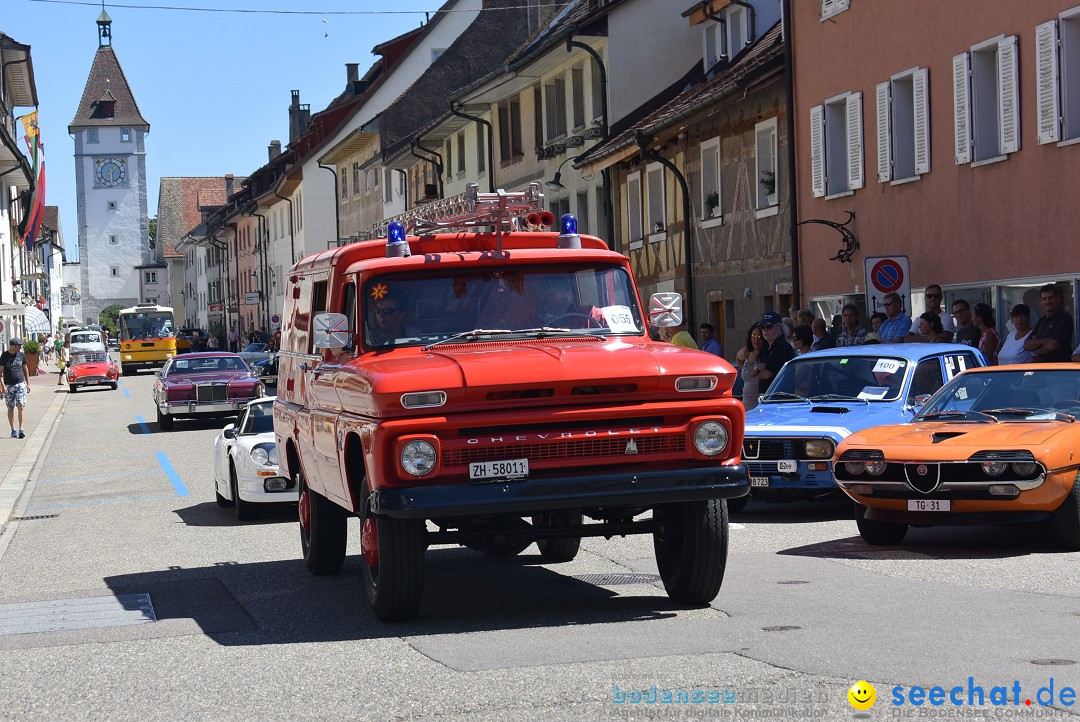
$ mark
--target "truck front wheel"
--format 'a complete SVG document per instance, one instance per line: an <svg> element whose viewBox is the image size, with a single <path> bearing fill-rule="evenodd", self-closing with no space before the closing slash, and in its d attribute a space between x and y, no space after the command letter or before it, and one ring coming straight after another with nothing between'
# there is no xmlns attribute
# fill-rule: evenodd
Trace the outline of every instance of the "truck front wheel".
<svg viewBox="0 0 1080 722"><path fill-rule="evenodd" d="M384 622L410 621L418 614L424 587L424 556L427 544L424 520L405 520L374 516L365 504L361 535L362 565L366 596L378 619Z"/></svg>
<svg viewBox="0 0 1080 722"><path fill-rule="evenodd" d="M728 540L728 519L727 508L723 500L714 499L658 506L653 513L660 526L654 533L654 549L659 573L670 598L680 603L697 605L708 604L716 597L722 584L726 567Z"/></svg>
<svg viewBox="0 0 1080 722"><path fill-rule="evenodd" d="M574 559L580 549L581 536L562 538L543 538L536 541L543 562L548 563L568 562ZM580 526L583 522L582 512L571 510L549 512L533 517L533 526L540 528L564 526Z"/></svg>
<svg viewBox="0 0 1080 722"><path fill-rule="evenodd" d="M319 494L313 492L306 486L301 475L298 484L301 490L298 507L303 554L307 568L314 575L333 575L340 572L345 558L347 537L347 514L343 509Z"/></svg>

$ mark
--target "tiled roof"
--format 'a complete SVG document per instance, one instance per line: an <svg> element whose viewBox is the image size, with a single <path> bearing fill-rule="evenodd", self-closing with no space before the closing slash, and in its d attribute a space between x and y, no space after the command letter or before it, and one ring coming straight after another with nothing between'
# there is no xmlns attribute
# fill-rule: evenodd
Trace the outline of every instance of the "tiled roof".
<svg viewBox="0 0 1080 722"><path fill-rule="evenodd" d="M380 116L381 145L385 159L393 156L415 138L416 132L449 115L449 101L463 88L505 64L510 56L529 39L527 6L519 0L489 0L485 6L489 8L506 8L481 13L455 40L451 46L396 100Z"/></svg>
<svg viewBox="0 0 1080 722"><path fill-rule="evenodd" d="M729 67L717 72L713 77L684 91L605 143L595 147L574 165L580 167L614 154L621 150L636 144L636 132L641 129L650 134L665 129L722 97L761 68L782 58L784 50L780 24L778 22Z"/></svg>
<svg viewBox="0 0 1080 722"><path fill-rule="evenodd" d="M98 48L77 112L69 125L69 132L78 127L97 126L118 126L139 127L149 130L149 124L142 116L113 49L109 45ZM113 117L103 117L99 109L99 100L110 97L115 100Z"/></svg>
<svg viewBox="0 0 1080 722"><path fill-rule="evenodd" d="M224 205L226 198L226 178L216 177L161 177L159 189L157 240L160 258L183 257L174 249L185 235L202 223L200 207ZM245 178L237 175L233 181L233 189L238 190Z"/></svg>
<svg viewBox="0 0 1080 722"><path fill-rule="evenodd" d="M46 205L44 211L44 219L43 217L42 225L55 231L59 229L59 217L58 206L52 205Z"/></svg>

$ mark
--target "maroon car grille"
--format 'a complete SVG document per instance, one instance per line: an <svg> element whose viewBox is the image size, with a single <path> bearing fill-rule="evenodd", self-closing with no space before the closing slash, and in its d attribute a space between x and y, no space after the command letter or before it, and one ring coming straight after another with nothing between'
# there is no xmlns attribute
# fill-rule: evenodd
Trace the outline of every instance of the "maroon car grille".
<svg viewBox="0 0 1080 722"><path fill-rule="evenodd" d="M686 435L679 433L642 436L632 435L613 437L557 440L445 449L444 465L451 467L465 466L470 463L486 461L527 458L532 462L607 458L616 457L629 460L651 455L682 453L686 451Z"/></svg>
<svg viewBox="0 0 1080 722"><path fill-rule="evenodd" d="M197 384L195 387L196 397L196 401L202 402L225 401L228 399L228 384L220 383L222 384Z"/></svg>

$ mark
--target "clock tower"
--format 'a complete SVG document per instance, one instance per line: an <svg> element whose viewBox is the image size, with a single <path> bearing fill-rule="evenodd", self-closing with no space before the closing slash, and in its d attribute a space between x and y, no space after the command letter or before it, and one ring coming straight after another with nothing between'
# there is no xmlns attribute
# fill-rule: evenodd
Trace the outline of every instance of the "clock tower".
<svg viewBox="0 0 1080 722"><path fill-rule="evenodd" d="M140 112L112 46L111 19L103 9L97 21L99 43L77 112L69 127L75 146L76 185L83 317L80 322L98 323L101 310L116 304L126 307L143 301L140 295L142 267L155 265L153 253L149 246L145 141L150 126Z"/></svg>

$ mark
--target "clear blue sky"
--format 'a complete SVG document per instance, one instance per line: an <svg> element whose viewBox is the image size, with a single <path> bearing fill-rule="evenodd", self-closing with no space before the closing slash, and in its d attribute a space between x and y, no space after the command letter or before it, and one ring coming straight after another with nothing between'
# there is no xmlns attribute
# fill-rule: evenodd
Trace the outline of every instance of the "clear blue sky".
<svg viewBox="0 0 1080 722"><path fill-rule="evenodd" d="M345 63L359 62L361 75L371 66L373 46L420 25L444 0L229 0L126 0L105 6L112 19L113 46L142 113L151 126L147 140L148 214L155 217L160 176L248 175L267 161L267 145L272 138L287 143L290 90L300 89L300 100L317 113L345 88ZM96 20L101 11L101 3L67 4L29 0L2 0L0 30L31 49L40 106L39 121L46 153L47 203L59 207L69 260L78 260L78 229L75 203L74 144L66 129L77 109L98 44ZM253 10L319 10L326 15L270 14L147 9L137 5ZM332 11L395 11L387 14L333 15Z"/></svg>

